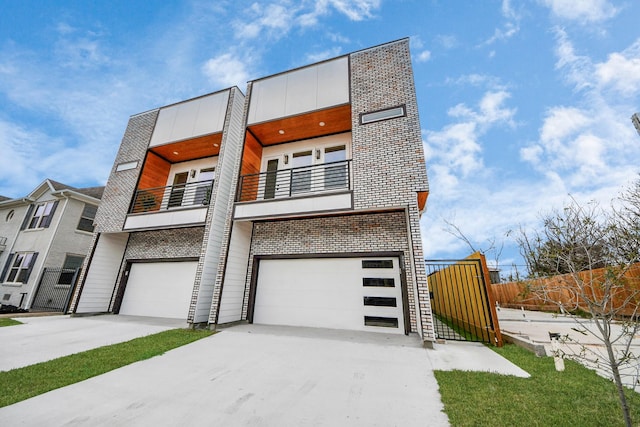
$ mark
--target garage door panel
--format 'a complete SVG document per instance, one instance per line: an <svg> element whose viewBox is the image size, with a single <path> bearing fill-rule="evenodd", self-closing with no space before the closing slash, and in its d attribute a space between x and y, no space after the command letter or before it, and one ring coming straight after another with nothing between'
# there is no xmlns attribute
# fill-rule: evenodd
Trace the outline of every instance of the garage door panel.
<svg viewBox="0 0 640 427"><path fill-rule="evenodd" d="M136 263L132 264L119 314L158 317L187 319L195 278L197 262L170 262Z"/></svg>
<svg viewBox="0 0 640 427"><path fill-rule="evenodd" d="M325 259L272 259L260 261L253 316L254 323L293 325L342 329L366 330L404 333L403 303L398 258L381 258L392 268L363 268L363 258L327 258ZM365 278L373 279L381 286L365 286ZM395 307L389 306L391 300L395 300ZM374 258L366 258L370 261L378 261Z"/></svg>

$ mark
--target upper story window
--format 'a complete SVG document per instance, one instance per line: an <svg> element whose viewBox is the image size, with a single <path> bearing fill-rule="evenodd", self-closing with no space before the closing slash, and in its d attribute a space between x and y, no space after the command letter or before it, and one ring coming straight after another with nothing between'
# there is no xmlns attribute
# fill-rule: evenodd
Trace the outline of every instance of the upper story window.
<svg viewBox="0 0 640 427"><path fill-rule="evenodd" d="M10 254L1 276L0 281L4 281L7 283L27 283L32 269L35 263L38 253L34 252L18 252L14 254Z"/></svg>
<svg viewBox="0 0 640 427"><path fill-rule="evenodd" d="M35 205L31 205L28 210L23 225L21 229L29 228L28 229L46 228L50 225L58 203L58 201L49 201L51 202L46 202Z"/></svg>
<svg viewBox="0 0 640 427"><path fill-rule="evenodd" d="M97 210L97 206L90 205L85 203L77 228L79 230L91 232L95 231L94 230L94 224L93 224L96 214Z"/></svg>
<svg viewBox="0 0 640 427"><path fill-rule="evenodd" d="M360 124L364 125L365 124L406 116L406 109L405 105L402 105L394 107L385 109L372 112L360 113Z"/></svg>

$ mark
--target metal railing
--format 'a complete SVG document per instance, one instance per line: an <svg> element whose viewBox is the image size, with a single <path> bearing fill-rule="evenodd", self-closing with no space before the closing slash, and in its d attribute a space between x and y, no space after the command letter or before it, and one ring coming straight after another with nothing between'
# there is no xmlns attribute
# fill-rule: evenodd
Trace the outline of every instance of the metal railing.
<svg viewBox="0 0 640 427"><path fill-rule="evenodd" d="M244 175L240 177L236 198L237 202L275 199L306 195L321 192L350 189L350 171L351 159L323 164L263 172L256 174Z"/></svg>
<svg viewBox="0 0 640 427"><path fill-rule="evenodd" d="M171 186L146 189L136 191L133 200L129 213L135 213L156 212L169 209L183 207L198 207L207 206L210 202L213 180L208 180L191 183L181 184Z"/></svg>

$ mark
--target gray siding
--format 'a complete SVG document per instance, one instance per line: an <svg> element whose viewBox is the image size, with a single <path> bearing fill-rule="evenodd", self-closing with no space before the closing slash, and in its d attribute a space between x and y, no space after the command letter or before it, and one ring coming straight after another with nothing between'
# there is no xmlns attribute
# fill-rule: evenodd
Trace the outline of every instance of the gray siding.
<svg viewBox="0 0 640 427"><path fill-rule="evenodd" d="M211 311L213 295L222 254L222 247L227 245L228 237L224 232L233 207L234 184L238 173L236 165L242 154L242 150L244 115L243 116L245 98L237 88L232 87L225 126L226 131L223 136L218 166L212 194L213 206L210 206L207 217L203 248L203 252L196 276L196 283L193 296L194 302L191 307L188 320L194 323L207 322Z"/></svg>

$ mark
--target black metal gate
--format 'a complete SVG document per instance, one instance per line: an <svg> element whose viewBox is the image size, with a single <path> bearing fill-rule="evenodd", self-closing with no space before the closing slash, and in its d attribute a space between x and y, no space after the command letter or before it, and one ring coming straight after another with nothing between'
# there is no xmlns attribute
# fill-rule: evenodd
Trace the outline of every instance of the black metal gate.
<svg viewBox="0 0 640 427"><path fill-rule="evenodd" d="M80 269L50 268L45 268L40 279L34 300L29 310L31 311L66 312L70 301L72 291L78 278Z"/></svg>
<svg viewBox="0 0 640 427"><path fill-rule="evenodd" d="M469 258L461 260L427 260L426 265L436 337L440 339L463 341L487 342L496 345L502 345L497 319L492 308L489 295L489 278L480 258Z"/></svg>

